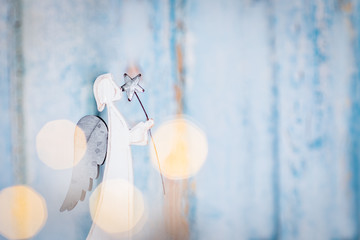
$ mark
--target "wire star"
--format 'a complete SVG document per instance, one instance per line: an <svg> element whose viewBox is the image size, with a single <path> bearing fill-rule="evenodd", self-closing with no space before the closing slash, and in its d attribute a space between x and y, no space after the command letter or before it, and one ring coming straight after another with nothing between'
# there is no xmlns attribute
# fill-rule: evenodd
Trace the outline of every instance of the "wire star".
<svg viewBox="0 0 360 240"><path fill-rule="evenodd" d="M136 90L138 92L142 92L146 91L139 85L141 74L139 74L133 78L132 78L126 73L124 73L124 76L125 84L121 86L122 91L126 91L127 97L128 95L128 100L131 101Z"/></svg>

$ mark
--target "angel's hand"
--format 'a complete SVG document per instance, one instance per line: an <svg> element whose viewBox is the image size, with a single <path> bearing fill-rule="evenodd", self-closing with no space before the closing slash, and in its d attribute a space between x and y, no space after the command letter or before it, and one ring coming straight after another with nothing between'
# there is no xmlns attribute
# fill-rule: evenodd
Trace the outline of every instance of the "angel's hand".
<svg viewBox="0 0 360 240"><path fill-rule="evenodd" d="M151 119L150 119L145 122L141 122L134 126L130 131L130 144L135 145L146 145L148 142L148 130L154 125L154 121Z"/></svg>
<svg viewBox="0 0 360 240"><path fill-rule="evenodd" d="M152 119L150 119L146 121L145 124L146 128L149 129L153 127L154 125L154 120Z"/></svg>

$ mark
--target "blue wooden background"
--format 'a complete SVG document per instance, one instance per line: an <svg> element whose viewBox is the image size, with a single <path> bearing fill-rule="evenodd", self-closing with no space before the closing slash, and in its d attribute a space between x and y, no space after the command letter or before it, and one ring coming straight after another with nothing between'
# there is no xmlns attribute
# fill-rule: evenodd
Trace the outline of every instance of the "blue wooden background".
<svg viewBox="0 0 360 240"><path fill-rule="evenodd" d="M72 170L53 170L38 160L35 148L35 137L43 125L51 120L66 119L75 122L85 114L97 114L92 92L92 83L99 74L112 72L118 84L122 83L122 75L131 64L138 66L144 77L143 87L147 90L141 99L158 126L178 113L186 114L206 133L209 149L206 163L196 176L181 183L187 194L179 194L189 209L183 213L187 223L182 231L188 231L188 239L360 239L360 233L360 22L360 2L355 0L229 0L223 1L167 0L139 1L91 0L83 1L0 0L0 110L3 114L0 119L0 189L20 183L29 185L45 198L48 209L48 219L45 226L33 239L85 239L91 223L88 207L88 198L72 212L60 213L58 209L65 195ZM147 148L134 146L135 184L145 196L149 219L135 239L185 239L166 229L167 213L162 209L167 199L162 196L158 173L151 165ZM118 106L131 123L145 119L138 105L123 101Z"/></svg>

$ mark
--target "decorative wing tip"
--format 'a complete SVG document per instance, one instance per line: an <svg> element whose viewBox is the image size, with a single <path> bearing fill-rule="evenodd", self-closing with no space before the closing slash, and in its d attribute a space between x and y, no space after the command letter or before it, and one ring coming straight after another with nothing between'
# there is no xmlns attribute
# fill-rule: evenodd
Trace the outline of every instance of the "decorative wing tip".
<svg viewBox="0 0 360 240"><path fill-rule="evenodd" d="M78 201L73 201L75 202L68 203L64 202L60 209L60 212L64 212L66 210L70 211L75 208L76 204L77 206Z"/></svg>
<svg viewBox="0 0 360 240"><path fill-rule="evenodd" d="M59 211L62 212L63 212L67 209L62 205Z"/></svg>
<svg viewBox="0 0 360 240"><path fill-rule="evenodd" d="M84 201L86 195L86 191L82 190L82 195L81 193L80 201Z"/></svg>
<svg viewBox="0 0 360 240"><path fill-rule="evenodd" d="M86 196L86 190L82 190L81 193L79 200L73 200L65 199L60 209L60 212L64 212L66 210L70 211L75 208L79 201L84 201L84 200ZM92 185L92 178L90 182L89 189L87 190L91 191Z"/></svg>
<svg viewBox="0 0 360 240"><path fill-rule="evenodd" d="M60 212L64 212L65 210L69 210L67 206L62 205L60 209Z"/></svg>

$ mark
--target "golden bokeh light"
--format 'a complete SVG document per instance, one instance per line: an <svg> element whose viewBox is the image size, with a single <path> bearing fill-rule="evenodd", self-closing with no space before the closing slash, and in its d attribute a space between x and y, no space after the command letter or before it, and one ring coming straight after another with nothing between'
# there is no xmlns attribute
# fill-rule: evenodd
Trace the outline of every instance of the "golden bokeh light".
<svg viewBox="0 0 360 240"><path fill-rule="evenodd" d="M90 212L93 220L100 228L109 233L114 234L127 232L133 229L141 220L144 214L144 202L142 194L139 190L127 181L120 179L115 179L103 182L96 188L90 197Z"/></svg>
<svg viewBox="0 0 360 240"><path fill-rule="evenodd" d="M0 234L9 239L27 239L36 235L44 225L47 219L47 210L46 203L42 196L29 187L22 185L15 186L3 189L0 193Z"/></svg>
<svg viewBox="0 0 360 240"><path fill-rule="evenodd" d="M182 179L190 177L196 174L205 162L208 150L208 146L206 137L202 130L193 123L186 119L178 117L178 118L167 122L161 125L156 131L154 135L154 140L156 144L161 168L163 175L170 179ZM150 154L154 167L158 170L158 164L154 148L150 144Z"/></svg>
<svg viewBox="0 0 360 240"><path fill-rule="evenodd" d="M72 122L67 120L57 120L46 123L43 127L39 132L36 138L36 147L38 155L41 161L43 161L45 164L54 169L65 169L70 168L77 164L82 158L86 151L86 138L84 132Z"/></svg>

